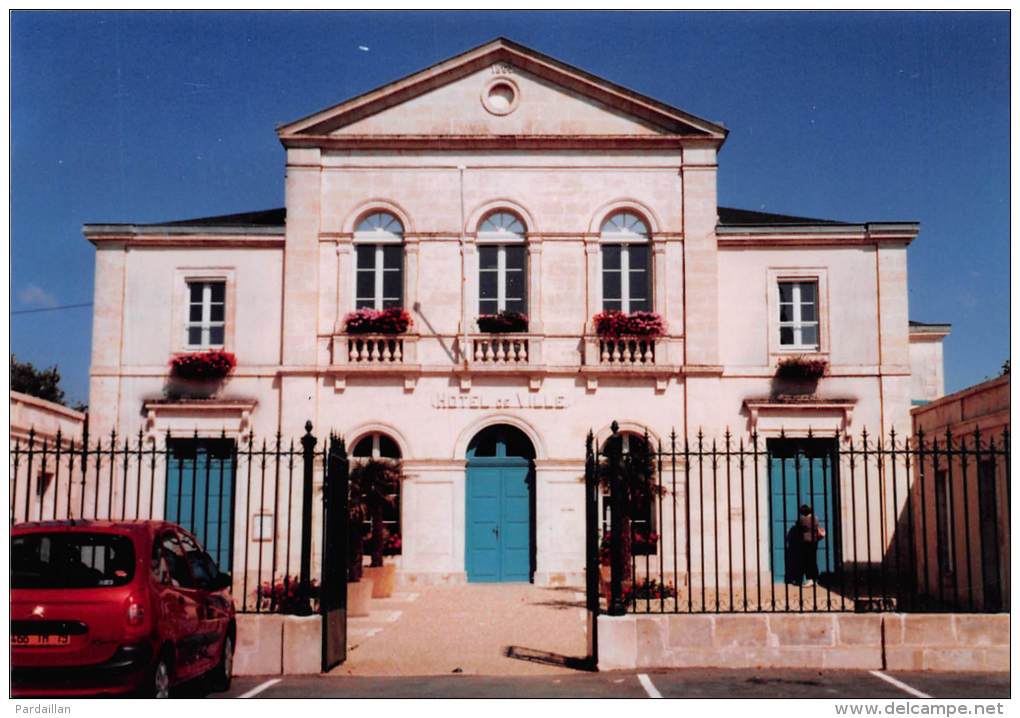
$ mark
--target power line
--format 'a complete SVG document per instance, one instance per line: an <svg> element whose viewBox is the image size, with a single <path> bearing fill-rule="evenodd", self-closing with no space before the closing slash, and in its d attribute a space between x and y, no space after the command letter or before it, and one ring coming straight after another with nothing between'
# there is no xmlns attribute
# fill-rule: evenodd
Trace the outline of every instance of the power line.
<svg viewBox="0 0 1020 718"><path fill-rule="evenodd" d="M10 311L10 315L15 315L45 312L56 311L68 309L80 308L92 306L93 302L84 303L58 306L52 307L23 310Z"/></svg>

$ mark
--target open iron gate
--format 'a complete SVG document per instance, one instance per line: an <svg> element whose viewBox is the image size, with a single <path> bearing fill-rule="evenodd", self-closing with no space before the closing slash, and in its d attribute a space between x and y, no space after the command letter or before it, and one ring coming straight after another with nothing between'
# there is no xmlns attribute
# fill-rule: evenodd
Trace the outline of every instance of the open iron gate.
<svg viewBox="0 0 1020 718"><path fill-rule="evenodd" d="M320 611L322 618L322 671L326 672L347 660L347 602L348 512L348 481L349 463L343 438L331 437L327 455L323 495L323 542L322 583L320 595Z"/></svg>
<svg viewBox="0 0 1020 718"><path fill-rule="evenodd" d="M594 439L593 434L589 432L586 443L585 487L586 583L586 605L588 614L587 631L588 662L593 670L597 670L598 660L598 616L600 612L600 570L598 524L598 507L599 485L596 459L593 446Z"/></svg>

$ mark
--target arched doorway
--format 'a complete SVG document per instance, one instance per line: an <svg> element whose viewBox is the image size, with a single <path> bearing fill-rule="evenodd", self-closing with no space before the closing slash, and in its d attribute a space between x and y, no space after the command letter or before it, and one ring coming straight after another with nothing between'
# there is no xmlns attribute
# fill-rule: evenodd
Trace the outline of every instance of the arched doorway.
<svg viewBox="0 0 1020 718"><path fill-rule="evenodd" d="M383 556L397 556L402 554L402 487L399 481L393 485L394 493L388 496L389 501L382 508L381 520L384 538L381 549ZM352 465L369 461L387 461L396 462L402 459L400 448L395 440L383 432L373 431L364 435L355 442L351 454ZM366 549L370 551L372 546L373 522L371 516L365 516L362 528Z"/></svg>
<svg viewBox="0 0 1020 718"><path fill-rule="evenodd" d="M530 582L534 572L535 518L534 475L534 447L523 432L509 425L495 425L480 431L471 441L467 449L466 493L466 569L468 582Z"/></svg>

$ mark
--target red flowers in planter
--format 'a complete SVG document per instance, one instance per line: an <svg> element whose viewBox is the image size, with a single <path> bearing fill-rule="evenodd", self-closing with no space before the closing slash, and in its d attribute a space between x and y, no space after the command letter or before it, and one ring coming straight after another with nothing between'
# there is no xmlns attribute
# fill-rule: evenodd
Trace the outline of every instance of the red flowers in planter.
<svg viewBox="0 0 1020 718"><path fill-rule="evenodd" d="M477 319L479 330L484 333L503 333L526 332L528 328L528 316L519 312L505 310L495 314L488 314L480 315Z"/></svg>
<svg viewBox="0 0 1020 718"><path fill-rule="evenodd" d="M344 320L346 334L404 334L413 324L413 320L407 311L399 307L392 307L381 311L367 308L360 309L345 316Z"/></svg>
<svg viewBox="0 0 1020 718"><path fill-rule="evenodd" d="M640 530L631 529L631 553L634 555L655 555L657 552L657 546L659 539L659 535L653 531L647 533ZM611 557L611 532L607 530L602 533L600 545L599 549L600 561L605 564L609 564Z"/></svg>
<svg viewBox="0 0 1020 718"><path fill-rule="evenodd" d="M224 378L236 365L236 358L234 354L217 350L211 350L206 352L196 352L176 355L170 360L171 373L176 377L189 380L214 380Z"/></svg>
<svg viewBox="0 0 1020 718"><path fill-rule="evenodd" d="M790 356L780 360L777 367L776 377L784 379L797 380L816 380L821 378L825 373L828 367L828 362L824 359L799 356Z"/></svg>
<svg viewBox="0 0 1020 718"><path fill-rule="evenodd" d="M607 310L596 315L593 319L596 332L600 337L607 338L632 337L659 337L665 333L663 318L655 312L639 311L625 314L617 310Z"/></svg>
<svg viewBox="0 0 1020 718"><path fill-rule="evenodd" d="M305 596L314 603L319 599L319 585L316 579L311 579L307 591L303 590L300 579L288 575L283 578L272 581L264 581L256 588L256 598L259 611L292 614L297 612L306 606Z"/></svg>
<svg viewBox="0 0 1020 718"><path fill-rule="evenodd" d="M389 534L386 535L383 551L383 556L389 556L400 555L402 551L402 538L399 533Z"/></svg>

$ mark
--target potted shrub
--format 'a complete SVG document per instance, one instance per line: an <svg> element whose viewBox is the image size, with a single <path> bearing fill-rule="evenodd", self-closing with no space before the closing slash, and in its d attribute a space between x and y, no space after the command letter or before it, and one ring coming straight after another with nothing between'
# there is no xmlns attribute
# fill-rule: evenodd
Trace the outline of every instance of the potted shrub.
<svg viewBox="0 0 1020 718"><path fill-rule="evenodd" d="M362 524L365 519L364 505L356 503L353 481L349 508L348 535L348 581L347 585L348 601L347 611L349 616L369 616L369 607L373 591L373 581L363 575L364 539Z"/></svg>
<svg viewBox="0 0 1020 718"><path fill-rule="evenodd" d="M382 310L364 308L348 314L344 317L345 333L350 334L380 334L393 335L406 333L413 324L413 320L407 311L399 307L394 307Z"/></svg>
<svg viewBox="0 0 1020 718"><path fill-rule="evenodd" d="M371 522L371 532L369 536L368 551L371 558L369 567L363 570L363 575L374 583L372 597L381 598L392 596L395 580L395 564L384 564L384 555L386 551L386 534L384 526L384 511L393 506L393 495L397 493L400 482L405 478L400 461L386 458L372 459L354 462L350 474L352 503L357 502L360 515Z"/></svg>
<svg viewBox="0 0 1020 718"><path fill-rule="evenodd" d="M527 332L529 321L527 315L519 312L505 310L495 314L481 314L477 319L479 331L485 333L512 333Z"/></svg>
<svg viewBox="0 0 1020 718"><path fill-rule="evenodd" d="M596 333L600 337L606 339L631 338L654 338L662 336L665 332L663 318L655 312L639 311L626 314L617 310L607 310L594 316L593 321Z"/></svg>
<svg viewBox="0 0 1020 718"><path fill-rule="evenodd" d="M222 381L236 366L236 358L234 354L218 350L211 350L203 352L196 352L176 354L170 359L170 379L167 389L170 397L200 397L204 398L212 396L220 386Z"/></svg>

